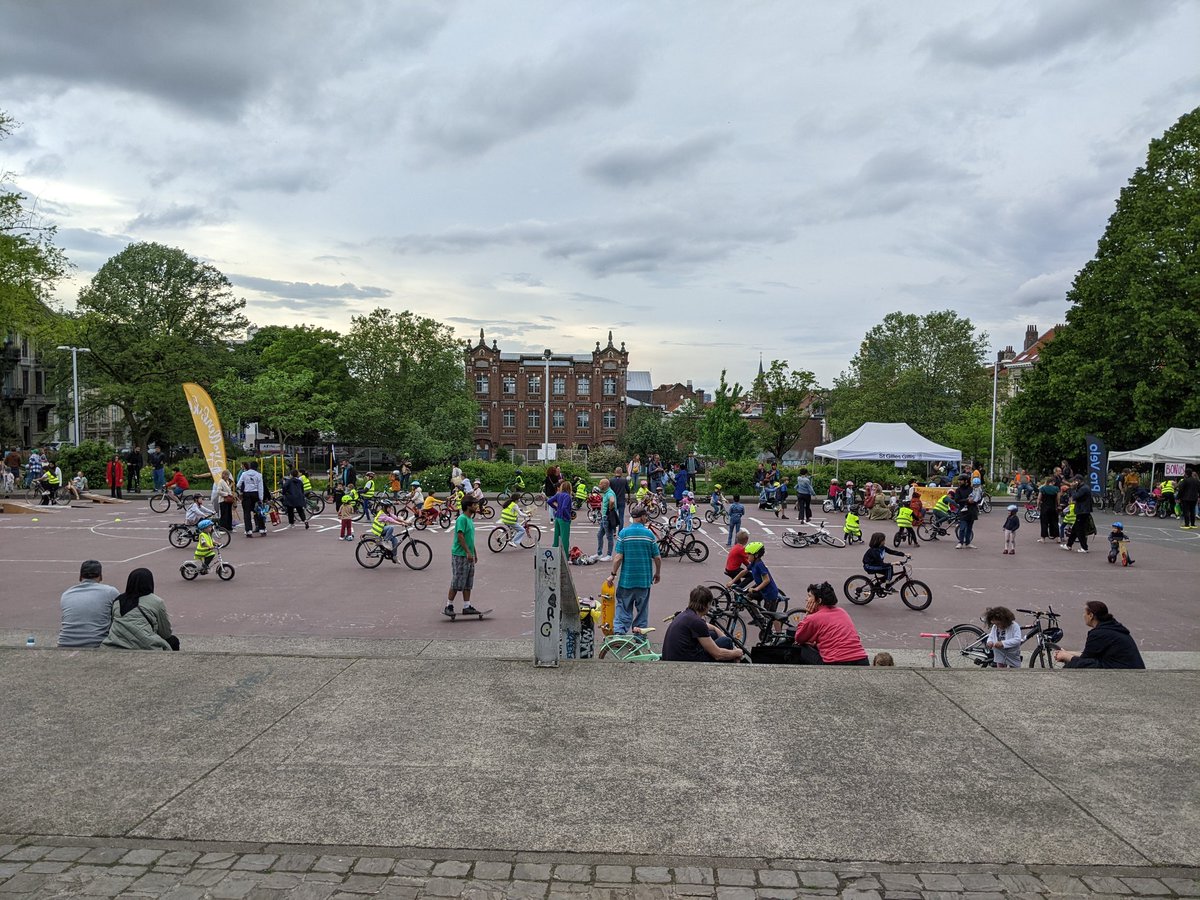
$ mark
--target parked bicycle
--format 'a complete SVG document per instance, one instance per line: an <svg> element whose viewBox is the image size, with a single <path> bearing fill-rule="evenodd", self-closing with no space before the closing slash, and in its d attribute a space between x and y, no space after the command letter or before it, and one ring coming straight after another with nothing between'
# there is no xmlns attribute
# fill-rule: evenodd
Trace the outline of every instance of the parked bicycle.
<svg viewBox="0 0 1200 900"><path fill-rule="evenodd" d="M655 523L651 523L651 531L657 537L661 556L666 559L673 555L687 558L694 562L701 563L709 557L709 548L706 541L697 539L696 535L688 532L671 530Z"/></svg>
<svg viewBox="0 0 1200 900"><path fill-rule="evenodd" d="M325 497L321 493L314 491L309 491L305 493L305 500L307 513L310 517L320 515L324 512L326 505Z"/></svg>
<svg viewBox="0 0 1200 900"><path fill-rule="evenodd" d="M1140 516L1154 517L1157 511L1157 501L1153 497L1146 499L1136 499L1128 504L1125 509L1125 514L1129 516Z"/></svg>
<svg viewBox="0 0 1200 900"><path fill-rule="evenodd" d="M947 631L948 637L943 639L940 650L942 663L944 667L977 666L982 668L995 667L993 649L987 646L987 636L989 631L971 623L955 625ZM1063 631L1059 624L1059 617L1049 605L1046 612L1019 608L1016 612L1034 616L1035 620L1032 624L1022 625L1022 647L1032 640L1035 645L1028 659L1028 667L1055 668L1054 652L1060 649L1059 643L1063 637Z"/></svg>
<svg viewBox="0 0 1200 900"><path fill-rule="evenodd" d="M647 635L655 630L652 626L645 628L635 628L629 633L612 634L605 637L597 654L599 659L611 658L621 661L657 661L661 659L661 654L654 650Z"/></svg>
<svg viewBox="0 0 1200 900"><path fill-rule="evenodd" d="M404 529L399 536L400 560L397 559L389 540L370 534L362 535L356 547L355 555L358 563L367 568L377 568L385 559L395 563L402 560L406 566L413 570L424 570L430 563L433 557L430 545L423 541L412 537L408 530Z"/></svg>
<svg viewBox="0 0 1200 900"><path fill-rule="evenodd" d="M1036 503L1025 503L1023 516L1026 522L1031 523L1036 522L1040 520L1040 506Z"/></svg>
<svg viewBox="0 0 1200 900"><path fill-rule="evenodd" d="M787 610L791 599L780 591L776 609L772 612L744 590L714 583L708 585L714 595L714 601L709 611L709 621L727 634L739 648L745 650L750 627L758 628L758 645L774 645L791 643L794 639L796 627L806 614L804 609Z"/></svg>
<svg viewBox="0 0 1200 900"><path fill-rule="evenodd" d="M170 544L177 548L185 548L198 541L199 531L198 526L181 523L174 523L169 528L168 540ZM213 525L212 536L214 543L221 547L227 547L231 539L231 533L219 525Z"/></svg>
<svg viewBox="0 0 1200 900"><path fill-rule="evenodd" d="M845 540L834 535L826 529L824 519L816 527L815 531L810 534L798 532L790 528L785 529L782 538L782 543L786 546L800 548L822 544L837 548L843 548L848 545Z"/></svg>
<svg viewBox="0 0 1200 900"><path fill-rule="evenodd" d="M872 577L864 574L851 576L844 584L844 594L849 601L857 605L866 605L876 598L898 593L903 603L911 609L919 611L927 608L932 602L932 591L925 583L911 578L911 557L906 556L890 580L881 573Z"/></svg>

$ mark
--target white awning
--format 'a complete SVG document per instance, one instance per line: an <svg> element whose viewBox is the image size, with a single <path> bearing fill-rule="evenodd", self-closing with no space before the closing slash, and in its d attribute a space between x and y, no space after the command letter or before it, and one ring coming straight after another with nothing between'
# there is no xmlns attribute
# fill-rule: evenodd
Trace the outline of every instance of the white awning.
<svg viewBox="0 0 1200 900"><path fill-rule="evenodd" d="M905 423L872 423L868 422L845 438L817 447L814 452L815 456L841 460L884 460L900 462L909 461L961 461L962 455L960 451L940 445L923 437Z"/></svg>
<svg viewBox="0 0 1200 900"><path fill-rule="evenodd" d="M1162 463L1170 462L1191 463L1200 463L1200 429L1170 428L1154 441L1138 449L1123 452L1109 453L1108 462L1139 462Z"/></svg>

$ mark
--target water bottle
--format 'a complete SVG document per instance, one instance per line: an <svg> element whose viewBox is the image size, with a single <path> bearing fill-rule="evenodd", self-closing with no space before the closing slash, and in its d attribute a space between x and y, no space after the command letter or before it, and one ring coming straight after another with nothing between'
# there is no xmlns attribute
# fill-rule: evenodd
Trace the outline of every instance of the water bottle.
<svg viewBox="0 0 1200 900"><path fill-rule="evenodd" d="M35 636L31 635L27 637L26 644L26 648L35 648L36 644Z"/></svg>

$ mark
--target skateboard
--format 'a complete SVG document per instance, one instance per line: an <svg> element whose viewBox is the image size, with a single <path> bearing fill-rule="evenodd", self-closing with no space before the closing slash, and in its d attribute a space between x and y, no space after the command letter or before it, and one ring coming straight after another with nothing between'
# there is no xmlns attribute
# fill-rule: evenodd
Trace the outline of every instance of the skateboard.
<svg viewBox="0 0 1200 900"><path fill-rule="evenodd" d="M494 610L489 608L485 610L477 610L479 611L464 614L466 617L477 617L480 621L487 615L491 613ZM448 613L443 610L443 614L451 619L451 621L455 621L457 617L464 615L462 611L453 614Z"/></svg>

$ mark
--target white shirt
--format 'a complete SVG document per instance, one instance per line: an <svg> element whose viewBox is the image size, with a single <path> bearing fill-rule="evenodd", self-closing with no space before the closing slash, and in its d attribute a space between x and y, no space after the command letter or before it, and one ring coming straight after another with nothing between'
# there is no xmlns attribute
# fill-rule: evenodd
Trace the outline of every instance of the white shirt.
<svg viewBox="0 0 1200 900"><path fill-rule="evenodd" d="M236 485L243 495L256 495L260 499L263 495L263 482L261 474L257 471L252 469L246 469L240 474Z"/></svg>

